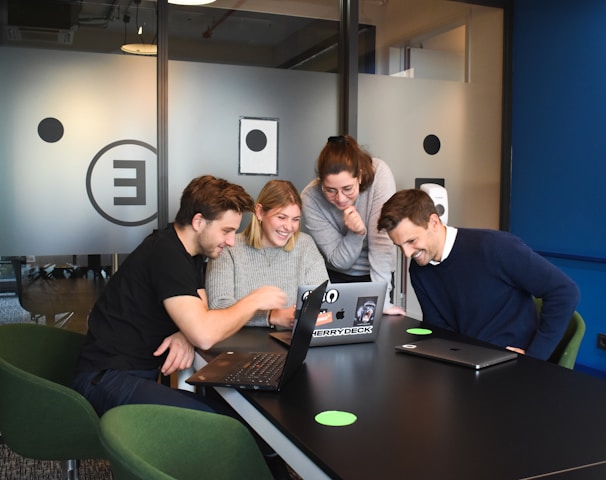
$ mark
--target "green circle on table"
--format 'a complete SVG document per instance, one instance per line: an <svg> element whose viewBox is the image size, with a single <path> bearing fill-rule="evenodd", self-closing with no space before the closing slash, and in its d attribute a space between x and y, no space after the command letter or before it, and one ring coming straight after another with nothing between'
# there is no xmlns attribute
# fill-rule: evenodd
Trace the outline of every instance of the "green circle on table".
<svg viewBox="0 0 606 480"><path fill-rule="evenodd" d="M336 411L326 411L318 413L315 417L316 422L328 426L346 426L354 423L357 419L356 415L348 412L340 411Z"/></svg>
<svg viewBox="0 0 606 480"><path fill-rule="evenodd" d="M432 331L428 329L422 328L411 328L406 331L406 332L410 334L417 335L428 335L432 333Z"/></svg>

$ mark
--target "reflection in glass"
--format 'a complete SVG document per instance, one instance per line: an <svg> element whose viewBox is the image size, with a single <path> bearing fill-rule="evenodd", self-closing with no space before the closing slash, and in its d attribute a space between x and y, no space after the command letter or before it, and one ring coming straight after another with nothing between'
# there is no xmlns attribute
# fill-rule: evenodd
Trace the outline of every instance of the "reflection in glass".
<svg viewBox="0 0 606 480"><path fill-rule="evenodd" d="M228 8L223 8L221 0L209 5L169 5L168 25L169 31L169 59L322 72L338 72L339 12L339 1L307 0L295 2L278 2L236 1ZM128 53L154 54L157 43L157 3L151 0L86 0L75 2L55 0L34 0L27 2L8 0L6 33L2 43L7 45L89 52L125 54L121 47L126 44ZM368 23L361 22L359 30L359 71L363 73L375 73L375 19Z"/></svg>
<svg viewBox="0 0 606 480"><path fill-rule="evenodd" d="M0 257L0 323L38 323L85 333L87 329L87 317L94 303L103 290L115 267L115 260L108 255L75 255L73 256L42 256Z"/></svg>
<svg viewBox="0 0 606 480"><path fill-rule="evenodd" d="M174 59L216 63L326 72L336 72L339 28L338 17L330 19L315 16L312 8L307 15L291 15L286 12L278 13L244 9L249 6L240 2L241 8L228 9L220 8L193 8L171 7L169 22L169 58Z"/></svg>

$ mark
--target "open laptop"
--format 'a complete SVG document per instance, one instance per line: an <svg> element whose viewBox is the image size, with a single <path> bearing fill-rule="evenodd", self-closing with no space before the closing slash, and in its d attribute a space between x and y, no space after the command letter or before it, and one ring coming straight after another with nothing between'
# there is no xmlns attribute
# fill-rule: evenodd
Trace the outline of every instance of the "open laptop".
<svg viewBox="0 0 606 480"><path fill-rule="evenodd" d="M188 384L197 385L226 386L245 389L266 390L280 390L284 385L301 366L306 357L315 323L321 307L322 300L328 281L324 281L309 294L302 307L301 314L293 333L292 344L287 352L241 352L233 351L223 352L186 380Z"/></svg>
<svg viewBox="0 0 606 480"><path fill-rule="evenodd" d="M456 340L434 337L429 338L406 344L395 346L396 351L451 363L472 368L477 370L509 361L517 358L518 354L508 350L494 348L471 344Z"/></svg>
<svg viewBox="0 0 606 480"><path fill-rule="evenodd" d="M369 342L373 342L377 337L381 320L387 286L386 282L355 282L351 283L332 283L327 286L310 345L312 347L330 345ZM314 287L307 285L302 285L298 289L296 309L299 310L303 302ZM291 343L291 331L283 330L270 333L273 338L287 345Z"/></svg>

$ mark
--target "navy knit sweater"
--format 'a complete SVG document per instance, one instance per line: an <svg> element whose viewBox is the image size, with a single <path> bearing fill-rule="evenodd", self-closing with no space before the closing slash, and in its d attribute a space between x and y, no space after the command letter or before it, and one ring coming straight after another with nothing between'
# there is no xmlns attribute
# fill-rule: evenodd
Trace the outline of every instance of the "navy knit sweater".
<svg viewBox="0 0 606 480"><path fill-rule="evenodd" d="M424 322L503 347L510 346L525 349L527 355L542 359L548 359L561 338L579 301L579 290L575 283L554 265L536 253L515 236L503 231L459 228L452 251L444 261L437 265L418 266L413 259L409 268L412 284L422 309ZM538 317L532 296L543 299L542 314Z"/></svg>

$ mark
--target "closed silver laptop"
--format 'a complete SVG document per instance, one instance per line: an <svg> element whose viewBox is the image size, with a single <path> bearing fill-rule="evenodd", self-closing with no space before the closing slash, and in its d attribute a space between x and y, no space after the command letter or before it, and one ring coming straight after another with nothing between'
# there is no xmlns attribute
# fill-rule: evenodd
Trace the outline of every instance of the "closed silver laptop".
<svg viewBox="0 0 606 480"><path fill-rule="evenodd" d="M461 341L436 337L429 338L410 343L395 346L396 351L450 363L460 365L478 370L487 367L516 359L518 354L509 350L489 347L467 343Z"/></svg>

